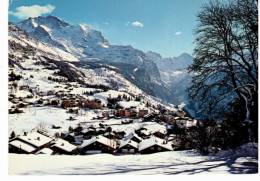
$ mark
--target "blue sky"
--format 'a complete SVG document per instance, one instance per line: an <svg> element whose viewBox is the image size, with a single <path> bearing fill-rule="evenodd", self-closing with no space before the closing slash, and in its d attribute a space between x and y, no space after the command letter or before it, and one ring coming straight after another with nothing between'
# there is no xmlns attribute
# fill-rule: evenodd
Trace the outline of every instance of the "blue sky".
<svg viewBox="0 0 260 181"><path fill-rule="evenodd" d="M167 57L177 56L184 52L192 53L194 36L193 31L196 25L196 16L202 4L209 0L73 0L12 0L9 9L9 21L17 22L29 16L46 15L50 14L58 17L72 24L83 23L89 24L96 29L101 31L105 37L111 44L126 45L131 45L136 48L146 51L151 50L160 53L162 56Z"/></svg>

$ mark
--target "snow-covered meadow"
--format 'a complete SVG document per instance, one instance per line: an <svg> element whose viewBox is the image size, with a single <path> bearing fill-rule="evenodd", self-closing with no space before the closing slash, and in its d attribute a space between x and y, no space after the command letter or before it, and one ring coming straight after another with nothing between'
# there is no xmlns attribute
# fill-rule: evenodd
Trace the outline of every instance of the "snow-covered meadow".
<svg viewBox="0 0 260 181"><path fill-rule="evenodd" d="M230 157L218 157L202 156L194 151L172 151L168 152L164 152L144 155L124 155L98 154L81 156L49 155L31 155L9 154L9 174L32 175L44 175L48 174L61 175L94 175L117 174L147 175L154 174L162 174L166 175L171 174L230 174L257 173L257 159L253 157L246 157L234 155Z"/></svg>

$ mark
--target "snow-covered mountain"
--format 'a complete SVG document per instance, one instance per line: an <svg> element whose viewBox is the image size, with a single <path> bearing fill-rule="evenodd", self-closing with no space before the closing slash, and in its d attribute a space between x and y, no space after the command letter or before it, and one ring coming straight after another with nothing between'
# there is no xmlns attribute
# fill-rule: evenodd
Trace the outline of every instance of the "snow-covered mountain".
<svg viewBox="0 0 260 181"><path fill-rule="evenodd" d="M146 54L151 60L155 62L158 67L160 72L161 78L168 86L170 88L171 92L174 96L174 100L172 101L176 104L180 104L182 102L188 103L186 90L190 84L191 78L192 75L188 73L187 68L188 66L192 64L193 57L190 55L186 53L184 53L177 57L169 58L165 58L161 57L161 55L157 53L149 51Z"/></svg>
<svg viewBox="0 0 260 181"><path fill-rule="evenodd" d="M150 59L154 61L157 65L160 71L172 71L176 70L185 69L190 65L192 64L193 58L192 56L187 53L184 53L180 55L177 57L165 58L161 57L161 55L157 53L150 51L149 50L146 54L149 58Z"/></svg>
<svg viewBox="0 0 260 181"><path fill-rule="evenodd" d="M18 23L16 25L34 38L51 46L63 50L63 51L73 55L82 62L102 62L103 64L112 65L119 68L126 78L146 92L154 96L160 97L162 99L171 102L171 97L174 97L165 83L161 80L159 71L155 63L145 53L130 46L112 45L106 40L100 32L93 29L89 26L85 24L73 25L53 16L47 16L45 17L41 16L39 17L27 19Z"/></svg>

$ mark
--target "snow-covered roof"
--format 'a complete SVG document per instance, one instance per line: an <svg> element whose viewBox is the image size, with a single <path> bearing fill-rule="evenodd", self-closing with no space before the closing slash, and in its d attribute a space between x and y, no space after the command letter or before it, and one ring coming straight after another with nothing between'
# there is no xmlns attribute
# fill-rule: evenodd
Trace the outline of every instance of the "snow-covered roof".
<svg viewBox="0 0 260 181"><path fill-rule="evenodd" d="M24 151L29 153L33 152L36 148L36 147L30 145L19 140L14 140L10 142L9 143L9 144Z"/></svg>
<svg viewBox="0 0 260 181"><path fill-rule="evenodd" d="M118 104L123 107L125 108L138 107L141 103L137 101L119 101Z"/></svg>
<svg viewBox="0 0 260 181"><path fill-rule="evenodd" d="M141 133L147 136L150 135L150 132L146 130L141 130Z"/></svg>
<svg viewBox="0 0 260 181"><path fill-rule="evenodd" d="M127 135L126 135L124 139L126 140L130 140L134 137L141 141L142 141L142 138L137 135L136 133L132 132L130 133Z"/></svg>
<svg viewBox="0 0 260 181"><path fill-rule="evenodd" d="M164 125L162 125L158 123L154 123L150 122L152 123L148 123L142 127L145 128L152 133L158 132L165 133L166 133L166 126Z"/></svg>
<svg viewBox="0 0 260 181"><path fill-rule="evenodd" d="M54 151L49 148L44 148L36 152L36 154L42 154L51 155L53 152Z"/></svg>
<svg viewBox="0 0 260 181"><path fill-rule="evenodd" d="M25 136L26 135L20 136L17 138L31 144L32 145L36 147L39 147L44 145L52 141L53 139L37 132L31 132L29 133Z"/></svg>
<svg viewBox="0 0 260 181"><path fill-rule="evenodd" d="M55 139L55 144L51 147L56 147L65 151L70 152L71 152L77 148L77 146L73 145L67 141L59 138L56 140Z"/></svg>
<svg viewBox="0 0 260 181"><path fill-rule="evenodd" d="M120 141L120 145L119 148L121 148L127 145L130 145L134 147L134 148L138 148L138 143L130 139L124 139Z"/></svg>
<svg viewBox="0 0 260 181"><path fill-rule="evenodd" d="M116 141L109 139L101 135L97 136L93 136L91 139L85 140L83 140L83 142L80 147L81 148L83 148L95 142L99 142L100 143L108 146L112 148L116 149L117 143L116 145Z"/></svg>
<svg viewBox="0 0 260 181"><path fill-rule="evenodd" d="M173 150L172 146L171 145L171 144L165 142L165 140L159 138L152 136L154 137L152 137L148 139L146 139L139 143L139 151L145 150L146 149L152 146L157 145L164 148L168 150Z"/></svg>

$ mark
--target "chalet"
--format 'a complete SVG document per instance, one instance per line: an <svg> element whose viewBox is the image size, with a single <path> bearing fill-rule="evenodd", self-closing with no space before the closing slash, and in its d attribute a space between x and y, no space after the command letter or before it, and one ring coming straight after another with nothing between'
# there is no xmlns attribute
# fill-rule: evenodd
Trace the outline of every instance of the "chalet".
<svg viewBox="0 0 260 181"><path fill-rule="evenodd" d="M127 117L127 115L130 116L130 112L129 114L128 110L124 109L120 109L116 111L115 110L115 115L118 117Z"/></svg>
<svg viewBox="0 0 260 181"><path fill-rule="evenodd" d="M116 135L117 139L121 139L124 138L125 134L126 136L126 131L120 131L122 130L119 131L115 130L112 132Z"/></svg>
<svg viewBox="0 0 260 181"><path fill-rule="evenodd" d="M187 121L182 119L178 119L180 120L176 120L176 125L180 128L186 128L186 125Z"/></svg>
<svg viewBox="0 0 260 181"><path fill-rule="evenodd" d="M127 109L120 109L116 111L115 110L115 114L114 112L115 116L119 117L123 117L132 118L137 117L138 114L136 110L135 109L131 109L129 108Z"/></svg>
<svg viewBox="0 0 260 181"><path fill-rule="evenodd" d="M115 140L118 139L118 135L113 132L105 132L103 135L107 138Z"/></svg>
<svg viewBox="0 0 260 181"><path fill-rule="evenodd" d="M61 104L61 107L67 109L65 108L76 107L77 106L77 102L73 100L63 100Z"/></svg>
<svg viewBox="0 0 260 181"><path fill-rule="evenodd" d="M27 85L21 85L19 88L19 90L29 90L29 86Z"/></svg>
<svg viewBox="0 0 260 181"><path fill-rule="evenodd" d="M81 135L82 134L84 138L89 139L93 136L96 135L96 129L94 128L85 128L81 131Z"/></svg>
<svg viewBox="0 0 260 181"><path fill-rule="evenodd" d="M53 90L49 90L48 92L47 90L47 96L54 95L55 95L55 92Z"/></svg>
<svg viewBox="0 0 260 181"><path fill-rule="evenodd" d="M139 136L144 139L149 138L151 134L151 132L145 129L143 129L142 131L141 129Z"/></svg>
<svg viewBox="0 0 260 181"><path fill-rule="evenodd" d="M140 129L136 130L135 131L136 134L140 137L144 139L149 137L151 134L147 129L148 128L142 127Z"/></svg>
<svg viewBox="0 0 260 181"><path fill-rule="evenodd" d="M59 137L56 141L55 139L55 143L51 146L52 151L53 149L54 154L72 154L76 153L77 146L76 146L72 144L67 141L60 138Z"/></svg>
<svg viewBox="0 0 260 181"><path fill-rule="evenodd" d="M198 125L198 121L196 120L187 120L186 123L186 128L193 127Z"/></svg>
<svg viewBox="0 0 260 181"><path fill-rule="evenodd" d="M137 153L138 151L138 143L130 139L124 139L120 141L120 145L117 151L119 153Z"/></svg>
<svg viewBox="0 0 260 181"><path fill-rule="evenodd" d="M157 137L164 139L166 137L167 133L167 131L162 129L157 129L159 130L154 131L152 134Z"/></svg>
<svg viewBox="0 0 260 181"><path fill-rule="evenodd" d="M133 118L137 117L138 116L138 112L134 109L130 110L130 117Z"/></svg>
<svg viewBox="0 0 260 181"><path fill-rule="evenodd" d="M148 110L144 109L140 109L142 110L139 110L138 115L138 117L143 117L148 114Z"/></svg>
<svg viewBox="0 0 260 181"><path fill-rule="evenodd" d="M81 154L94 153L114 153L117 147L117 142L115 140L109 139L101 135L97 136L93 136L91 139L85 140L82 141L84 142L80 145L79 149Z"/></svg>
<svg viewBox="0 0 260 181"><path fill-rule="evenodd" d="M35 153L39 150L46 147L49 147L53 139L43 134L37 132L33 132L29 133L25 132L23 136L19 136L15 138L9 142L9 152L18 153Z"/></svg>
<svg viewBox="0 0 260 181"><path fill-rule="evenodd" d="M78 108L80 107L71 107L73 108L69 108L67 112L70 113L74 114L78 114L80 109Z"/></svg>
<svg viewBox="0 0 260 181"><path fill-rule="evenodd" d="M52 155L53 154L53 150L49 148L44 148L40 150L35 153L36 154L41 154Z"/></svg>
<svg viewBox="0 0 260 181"><path fill-rule="evenodd" d="M96 109L101 109L102 107L101 101L97 99L93 100L86 100L81 103L81 105L83 108Z"/></svg>
<svg viewBox="0 0 260 181"><path fill-rule="evenodd" d="M124 119L120 122L123 124L126 124L133 123L133 120L131 119Z"/></svg>
<svg viewBox="0 0 260 181"><path fill-rule="evenodd" d="M53 100L50 100L50 105L54 106L58 106L60 103L60 101L55 99L51 99Z"/></svg>
<svg viewBox="0 0 260 181"><path fill-rule="evenodd" d="M114 118L115 116L114 115L114 111L103 111L102 114L103 117L106 118Z"/></svg>
<svg viewBox="0 0 260 181"><path fill-rule="evenodd" d="M74 133L61 133L61 138L62 138L67 141L70 142L75 142L75 137Z"/></svg>
<svg viewBox="0 0 260 181"><path fill-rule="evenodd" d="M73 141L72 143L76 145L81 145L83 141L84 137L83 139L83 135L77 135L74 137L75 139L74 143Z"/></svg>
<svg viewBox="0 0 260 181"><path fill-rule="evenodd" d="M150 121L154 119L154 118L158 116L158 114L157 114L153 112L153 113L146 114L144 117L143 115L144 121Z"/></svg>
<svg viewBox="0 0 260 181"><path fill-rule="evenodd" d="M140 153L146 154L158 152L167 151L172 151L173 149L171 145L172 144L167 143L167 141L153 136L148 139L146 139L139 143L139 149L138 149Z"/></svg>
<svg viewBox="0 0 260 181"><path fill-rule="evenodd" d="M180 117L185 117L186 113L184 111L178 110L176 113L177 116Z"/></svg>
<svg viewBox="0 0 260 181"><path fill-rule="evenodd" d="M143 139L136 134L137 133L132 132L130 133L127 135L126 135L124 139L129 140L131 140L135 142L140 143Z"/></svg>
<svg viewBox="0 0 260 181"><path fill-rule="evenodd" d="M27 143L23 142L19 140L14 140L10 142L9 143L9 152L11 153L15 153L28 154L35 153L37 150L37 148Z"/></svg>

